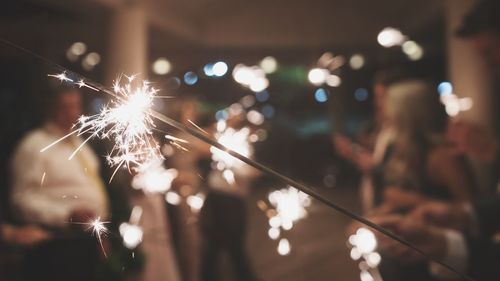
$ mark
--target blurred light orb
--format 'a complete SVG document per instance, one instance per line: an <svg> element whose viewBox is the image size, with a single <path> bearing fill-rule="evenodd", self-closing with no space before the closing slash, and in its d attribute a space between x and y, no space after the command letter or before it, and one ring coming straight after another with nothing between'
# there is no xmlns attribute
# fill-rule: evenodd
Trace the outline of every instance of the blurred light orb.
<svg viewBox="0 0 500 281"><path fill-rule="evenodd" d="M328 99L328 95L326 90L322 88L320 88L316 90L314 96L316 101L320 103L323 103L327 101Z"/></svg>
<svg viewBox="0 0 500 281"><path fill-rule="evenodd" d="M330 76L329 74L327 78L326 79L326 84L331 87L339 87L341 85L342 81L340 77L336 75L332 74Z"/></svg>
<svg viewBox="0 0 500 281"><path fill-rule="evenodd" d="M376 249L377 245L377 241L373 232L366 228L361 228L357 229L356 235L354 240L356 248L363 254L368 254L372 252Z"/></svg>
<svg viewBox="0 0 500 281"><path fill-rule="evenodd" d="M265 117L265 118L269 119L273 118L275 114L275 110L273 106L268 104L267 104L262 107L262 113Z"/></svg>
<svg viewBox="0 0 500 281"><path fill-rule="evenodd" d="M207 77L211 77L214 76L213 68L214 64L210 63L208 64L207 64L203 67L203 71L204 73Z"/></svg>
<svg viewBox="0 0 500 281"><path fill-rule="evenodd" d="M380 254L376 252L372 252L366 256L366 261L369 267L373 268L377 267L380 263L381 262L381 258Z"/></svg>
<svg viewBox="0 0 500 281"><path fill-rule="evenodd" d="M218 77L222 77L223 76L227 73L228 69L228 65L224 62L220 61L213 64L212 69L213 75Z"/></svg>
<svg viewBox="0 0 500 281"><path fill-rule="evenodd" d="M267 78L263 77L259 77L257 78L256 78L251 81L250 88L253 92L261 92L265 90L269 85L269 82Z"/></svg>
<svg viewBox="0 0 500 281"><path fill-rule="evenodd" d="M198 75L196 73L189 71L191 72L186 72L184 75L184 80L185 84L189 85L193 85L197 83L198 81Z"/></svg>
<svg viewBox="0 0 500 281"><path fill-rule="evenodd" d="M367 271L361 271L360 276L360 280L363 281L374 281L374 279L372 275Z"/></svg>
<svg viewBox="0 0 500 281"><path fill-rule="evenodd" d="M361 254L358 249L356 247L352 247L354 248L351 248L350 255L351 259L355 260L359 260L362 256L362 252Z"/></svg>
<svg viewBox="0 0 500 281"><path fill-rule="evenodd" d="M229 110L230 116L236 116L240 115L243 111L243 106L239 103L233 103L233 104L229 106Z"/></svg>
<svg viewBox="0 0 500 281"><path fill-rule="evenodd" d="M356 100L360 102L365 101L367 100L369 93L368 95L368 90L364 88L359 88L355 90L354 95Z"/></svg>
<svg viewBox="0 0 500 281"><path fill-rule="evenodd" d="M153 63L152 68L153 72L158 75L164 75L168 74L171 70L172 66L170 62L165 58L164 57L160 57Z"/></svg>
<svg viewBox="0 0 500 281"><path fill-rule="evenodd" d="M82 61L82 66L85 70L89 71L93 69L96 65L100 63L101 58L99 54L95 52L90 52L92 53L87 54L83 60Z"/></svg>
<svg viewBox="0 0 500 281"><path fill-rule="evenodd" d="M119 231L121 236L122 236L124 246L129 249L133 249L137 247L142 241L143 237L143 232L142 228L136 225L131 224L127 223L122 223L119 227Z"/></svg>
<svg viewBox="0 0 500 281"><path fill-rule="evenodd" d="M251 69L248 67L242 64L237 64L233 70L233 79L237 82L241 84L244 84L249 85L254 75Z"/></svg>
<svg viewBox="0 0 500 281"><path fill-rule="evenodd" d="M181 196L177 193L173 191L166 192L165 199L167 203L176 206L174 205L179 205L181 202Z"/></svg>
<svg viewBox="0 0 500 281"><path fill-rule="evenodd" d="M279 228L281 225L281 218L279 216L275 216L269 219L269 225L273 228Z"/></svg>
<svg viewBox="0 0 500 281"><path fill-rule="evenodd" d="M264 115L259 112L255 110L252 110L247 113L247 120L251 123L258 126L259 125L263 124L264 120Z"/></svg>
<svg viewBox="0 0 500 281"><path fill-rule="evenodd" d="M267 56L261 60L260 64L259 64L263 71L268 74L274 73L277 69L278 68L278 64L277 60L273 57L271 56Z"/></svg>
<svg viewBox="0 0 500 281"><path fill-rule="evenodd" d="M254 105L256 100L254 96L252 95L245 95L240 101L241 105L245 108L249 108L253 106Z"/></svg>
<svg viewBox="0 0 500 281"><path fill-rule="evenodd" d="M423 57L424 53L423 49L419 44L414 41L408 40L402 44L402 48L403 52L407 55L409 59L415 61L419 60Z"/></svg>
<svg viewBox="0 0 500 281"><path fill-rule="evenodd" d="M328 70L320 68L314 68L310 70L308 74L308 80L309 80L311 84L318 86L324 84L329 74Z"/></svg>
<svg viewBox="0 0 500 281"><path fill-rule="evenodd" d="M219 110L215 113L215 117L216 121L227 120L229 118L229 114L228 114L227 110Z"/></svg>
<svg viewBox="0 0 500 281"><path fill-rule="evenodd" d="M361 69L364 66L365 62L364 56L360 54L355 54L353 55L352 55L349 61L349 64L352 69L357 70Z"/></svg>
<svg viewBox="0 0 500 281"><path fill-rule="evenodd" d="M285 256L289 254L291 250L291 248L290 244L288 240L284 238L282 238L279 242L278 246L277 251L280 255Z"/></svg>
<svg viewBox="0 0 500 281"><path fill-rule="evenodd" d="M86 63L92 66L95 66L100 63L101 59L101 57L98 53L94 52L90 52L92 53L87 54L84 60Z"/></svg>
<svg viewBox="0 0 500 281"><path fill-rule="evenodd" d="M451 83L447 81L443 81L438 85L437 89L441 97L442 96L447 95L451 95L453 92L453 87Z"/></svg>
<svg viewBox="0 0 500 281"><path fill-rule="evenodd" d="M269 92L265 90L263 90L265 91L257 92L255 96L256 96L257 101L262 102L266 102L269 98Z"/></svg>
<svg viewBox="0 0 500 281"><path fill-rule="evenodd" d="M390 27L387 27L380 31L377 37L377 40L380 45L387 48L400 45L404 42L406 38L399 29L394 28Z"/></svg>
<svg viewBox="0 0 500 281"><path fill-rule="evenodd" d="M86 44L82 42L75 42L70 46L69 51L72 54L76 56L80 56L84 54L86 52L87 48Z"/></svg>
<svg viewBox="0 0 500 281"><path fill-rule="evenodd" d="M279 228L275 228L273 227L269 229L268 234L269 237L274 240L278 239L280 235L280 230Z"/></svg>
<svg viewBox="0 0 500 281"><path fill-rule="evenodd" d="M201 194L198 194L194 195L188 196L186 201L189 206L190 206L192 210L197 211L198 211L203 207L204 201L204 196Z"/></svg>

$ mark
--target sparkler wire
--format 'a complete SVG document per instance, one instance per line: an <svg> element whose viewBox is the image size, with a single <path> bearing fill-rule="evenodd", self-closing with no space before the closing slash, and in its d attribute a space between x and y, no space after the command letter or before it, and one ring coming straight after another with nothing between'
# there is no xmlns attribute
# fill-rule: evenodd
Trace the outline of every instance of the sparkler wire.
<svg viewBox="0 0 500 281"><path fill-rule="evenodd" d="M163 122L168 125L191 135L204 142L221 150L249 165L264 173L273 177L307 194L313 198L321 202L331 208L363 224L372 228L386 236L412 249L427 259L440 265L451 271L465 280L473 281L475 280L437 258L428 254L405 239L395 234L389 230L365 218L350 211L346 208L328 199L315 190L314 188L299 182L276 171L260 163L242 155L226 147L201 131L189 127L156 111L151 110L150 114L158 120ZM82 75L70 71L56 63L51 61L46 58L4 39L0 38L0 44L8 46L30 55L43 63L86 80L89 85L115 97L113 91L98 83L86 78Z"/></svg>

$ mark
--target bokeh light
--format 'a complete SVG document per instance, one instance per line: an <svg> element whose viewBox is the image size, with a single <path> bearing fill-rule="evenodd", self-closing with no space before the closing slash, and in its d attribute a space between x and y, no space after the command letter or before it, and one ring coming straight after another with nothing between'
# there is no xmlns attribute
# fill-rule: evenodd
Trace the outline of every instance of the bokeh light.
<svg viewBox="0 0 500 281"><path fill-rule="evenodd" d="M197 83L198 81L198 75L196 73L189 71L191 72L186 72L184 75L184 80L185 84L189 85L193 85Z"/></svg>
<svg viewBox="0 0 500 281"><path fill-rule="evenodd" d="M212 72L214 76L221 77L223 76L227 73L228 69L228 65L224 62L220 61L213 64L212 68Z"/></svg>
<svg viewBox="0 0 500 281"><path fill-rule="evenodd" d="M364 88L359 88L355 90L354 95L355 99L360 102L365 101L368 99L368 90Z"/></svg>
<svg viewBox="0 0 500 281"><path fill-rule="evenodd" d="M273 57L272 56L268 56L268 57L263 58L259 64L263 71L268 74L274 73L277 69L278 68L278 64L277 60Z"/></svg>
<svg viewBox="0 0 500 281"><path fill-rule="evenodd" d="M402 32L398 29L390 27L386 27L378 34L377 39L378 43L382 46L387 48L400 45L403 44L406 39L406 36L402 34Z"/></svg>
<svg viewBox="0 0 500 281"><path fill-rule="evenodd" d="M327 101L328 99L328 95L326 90L322 88L320 88L316 90L314 96L316 101L320 103L323 103Z"/></svg>
<svg viewBox="0 0 500 281"><path fill-rule="evenodd" d="M308 74L308 80L309 80L311 84L318 86L324 84L329 74L328 70L320 68L314 68L310 70Z"/></svg>
<svg viewBox="0 0 500 281"><path fill-rule="evenodd" d="M168 74L171 70L172 66L171 64L166 58L160 57L153 63L152 69L155 74L160 75L164 75Z"/></svg>
<svg viewBox="0 0 500 281"><path fill-rule="evenodd" d="M349 64L352 69L357 70L361 69L364 66L365 62L364 56L360 54L355 54L353 55L352 55L349 61Z"/></svg>

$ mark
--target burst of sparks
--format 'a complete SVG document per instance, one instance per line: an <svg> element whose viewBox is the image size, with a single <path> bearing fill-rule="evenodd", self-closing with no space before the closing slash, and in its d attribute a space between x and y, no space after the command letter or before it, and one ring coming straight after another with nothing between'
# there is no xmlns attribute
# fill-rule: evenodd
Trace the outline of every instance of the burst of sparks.
<svg viewBox="0 0 500 281"><path fill-rule="evenodd" d="M269 223L273 228L277 228L281 227L285 230L290 230L295 222L307 216L307 209L305 209L311 205L311 199L308 195L292 187L287 187L289 188L273 191L268 195L268 199L276 211L276 215L270 218Z"/></svg>
<svg viewBox="0 0 500 281"><path fill-rule="evenodd" d="M86 230L89 231L91 230L92 234L97 238L101 248L105 256L107 257L107 255L104 248L103 243L102 237L107 235L109 234L109 230L108 229L105 225L111 222L106 221L103 221L102 222L101 217L98 217L85 223L78 223L74 222L73 224L81 224L86 225L88 226Z"/></svg>
<svg viewBox="0 0 500 281"><path fill-rule="evenodd" d="M249 141L250 130L246 127L238 130L228 127L225 121L218 121L217 126L217 132L215 135L217 141L229 149L233 150L246 157L250 157L253 152L253 149ZM212 161L216 164L216 168L222 172L223 176L229 184L234 184L234 171L245 166L245 164L232 156L225 151L215 147L211 147L210 150L212 154Z"/></svg>
<svg viewBox="0 0 500 281"><path fill-rule="evenodd" d="M140 165L152 157L161 158L160 150L156 141L153 137L152 131L155 127L151 114L153 103L153 99L157 97L158 90L152 87L148 81L137 81L135 75L118 78L113 85L114 95L114 99L106 106L101 109L100 113L90 116L81 116L74 126L74 130L65 136L41 150L42 152L66 138L75 134L79 136L85 133L91 134L69 157L71 160L75 155L91 138L96 137L103 139L110 139L114 141L114 146L106 159L109 165L116 168L110 180L111 181L119 168L125 165L130 169L130 164ZM60 74L49 74L49 76L57 78L62 82L72 83L80 87L86 87L90 89L98 91L98 89L89 85L82 80L76 81L68 77L65 72Z"/></svg>

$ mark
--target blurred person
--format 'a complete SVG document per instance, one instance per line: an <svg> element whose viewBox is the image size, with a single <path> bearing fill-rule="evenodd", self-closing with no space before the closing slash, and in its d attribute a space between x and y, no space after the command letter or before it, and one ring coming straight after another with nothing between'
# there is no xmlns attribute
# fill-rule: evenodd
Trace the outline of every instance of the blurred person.
<svg viewBox="0 0 500 281"><path fill-rule="evenodd" d="M500 229L500 197L497 190L500 185L498 169L498 140L484 133L484 131L467 125L455 127L455 137L461 142L461 146L464 151L486 162L496 160L496 188L489 189L489 194L485 194L473 202L449 203L434 201L418 205L406 219L396 218L389 218L383 215L373 218L373 222L378 222L399 234L427 253L441 259L462 273L468 274L477 280L497 280L500 275L500 247L495 236ZM457 35L471 43L490 67L498 73L500 66L500 2L488 0L478 2L465 17L461 27L457 30ZM379 237L383 250L398 259L407 259L413 262L424 259L401 245L389 240ZM431 270L436 277L443 280L461 279L457 276L438 266L431 266Z"/></svg>
<svg viewBox="0 0 500 281"><path fill-rule="evenodd" d="M105 187L99 175L99 161L89 146L83 145L72 161L67 159L82 143L82 139L74 134L61 141L44 152L40 151L69 133L80 116L82 105L80 93L74 88L59 86L51 94L48 99L46 119L43 126L28 133L21 141L12 157L12 182L11 201L13 212L21 223L35 225L49 230L52 234L50 239L26 250L25 263L26 280L80 280L90 281L96 279L96 270L101 253L98 242L87 233L82 233L89 221L98 218L104 221L108 218L108 201Z"/></svg>
<svg viewBox="0 0 500 281"><path fill-rule="evenodd" d="M203 206L200 212L201 254L200 275L200 281L212 281L221 280L218 273L221 255L223 253L227 253L235 275L235 280L242 281L255 281L259 280L251 265L246 249L246 242L247 210L245 198L249 195L252 182L259 175L259 171L248 165L244 164L231 169L235 179L231 180L224 176L224 172L214 168L209 172L208 179L208 192ZM241 127L240 120L234 117L227 121L229 127L234 128Z"/></svg>
<svg viewBox="0 0 500 281"><path fill-rule="evenodd" d="M375 195L372 174L377 166L382 162L385 151L393 137L393 130L386 120L385 107L387 90L392 84L409 78L409 74L401 69L388 69L377 72L374 79L373 91L374 95L373 105L374 111L374 125L370 136L368 133L364 144L357 144L351 141L346 137L340 134L335 134L333 140L336 152L340 156L344 159L354 164L359 171L363 174L360 191L363 210L366 213L373 209L375 204Z"/></svg>
<svg viewBox="0 0 500 281"><path fill-rule="evenodd" d="M377 185L385 204L392 204L395 209L404 208L405 201L424 200L428 198L443 200L466 201L472 199L475 193L474 182L472 174L464 159L455 155L445 137L447 118L443 105L439 101L438 94L423 80L408 80L394 85L388 90L386 104L387 119L394 131L394 139L387 149L381 166L375 180Z"/></svg>
<svg viewBox="0 0 500 281"><path fill-rule="evenodd" d="M396 83L387 90L385 111L388 124L393 130L393 140L387 147L380 163L373 173L377 202L377 207L372 213L406 214L416 205L432 199L445 201L464 202L472 199L474 195L474 183L471 172L465 164L464 160L453 154L445 139L445 132L447 121L446 114L438 96L425 81L412 79ZM390 255L383 255L384 262L380 265L380 271L384 280L434 280L424 262L407 264L401 259L394 258Z"/></svg>

